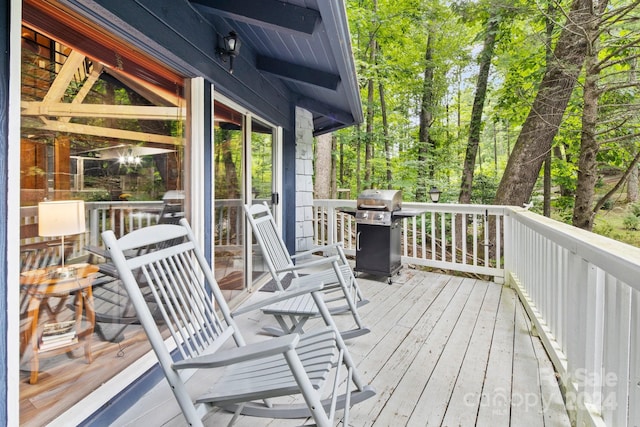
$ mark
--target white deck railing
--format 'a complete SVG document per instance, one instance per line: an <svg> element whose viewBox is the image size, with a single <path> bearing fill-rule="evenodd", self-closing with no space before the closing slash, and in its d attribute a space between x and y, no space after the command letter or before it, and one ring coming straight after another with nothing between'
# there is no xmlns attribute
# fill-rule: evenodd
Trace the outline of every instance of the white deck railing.
<svg viewBox="0 0 640 427"><path fill-rule="evenodd" d="M143 202L85 202L87 228L85 233L73 236L73 247L70 251L69 258L79 256L86 252L83 248L88 245L101 246L100 234L107 229L114 229L118 237L136 229L157 223L161 212L164 205L162 201L147 201ZM38 206L21 207L21 225L38 224ZM21 240L21 245L33 244L49 240L50 238L36 237Z"/></svg>
<svg viewBox="0 0 640 427"><path fill-rule="evenodd" d="M564 387L567 406L577 425L640 426L640 249L560 223L522 209L496 206L404 203L403 208L422 209L426 212L414 218L402 220L402 263L419 266L492 276L496 282L505 282L516 289L559 374ZM158 222L163 202L93 202L86 204L88 230L74 242L79 254L86 244L97 245L100 233L109 227L123 233ZM340 207L356 208L354 200L315 200L314 220L316 244L342 242L348 254L355 255L356 224L353 216L339 212ZM234 231L232 215L238 215L237 209L217 202L216 242L229 245L224 235ZM37 223L37 208L22 208L22 224ZM35 243L32 239L21 244Z"/></svg>
<svg viewBox="0 0 640 427"><path fill-rule="evenodd" d="M576 415L576 425L640 426L640 249L528 212L510 210L506 218L505 231L505 264L508 282L516 288L548 351L566 389L565 395L568 409Z"/></svg>
<svg viewBox="0 0 640 427"><path fill-rule="evenodd" d="M567 407L576 426L621 426L634 427L640 425L640 249L516 208L494 206L403 203L403 207L425 209L426 213L411 220L403 220L402 254L404 263L471 273L491 275L499 282L504 281L516 289L557 370L564 389ZM339 212L340 207L356 207L353 200L315 200L315 227L316 244L343 242L347 253L355 254L356 225L352 216Z"/></svg>
<svg viewBox="0 0 640 427"><path fill-rule="evenodd" d="M67 241L72 242L73 247L68 249L68 255L69 259L86 255L85 246L102 246L101 236L102 232L109 229L114 231L117 237L121 236L137 229L158 223L165 204L163 201L115 201L111 202L85 202L86 232L75 236ZM239 200L215 200L215 241L217 245L239 246L242 232L242 204ZM38 206L21 207L21 225L38 224ZM29 245L52 240L49 238L36 236L20 240L20 245Z"/></svg>
<svg viewBox="0 0 640 427"><path fill-rule="evenodd" d="M502 257L504 253L502 238L504 208L499 206L403 203L403 209L417 209L426 212L415 217L402 219L402 241L401 245L402 263L492 276L499 282L504 275ZM331 242L343 242L346 254L355 255L356 239L356 224L353 216L340 212L341 207L355 208L356 202L352 200L315 200L315 230L316 244L323 244Z"/></svg>

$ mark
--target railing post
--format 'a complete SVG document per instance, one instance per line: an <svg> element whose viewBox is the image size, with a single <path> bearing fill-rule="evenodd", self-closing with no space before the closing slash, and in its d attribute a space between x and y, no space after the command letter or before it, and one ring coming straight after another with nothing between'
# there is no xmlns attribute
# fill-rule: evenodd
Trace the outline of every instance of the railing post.
<svg viewBox="0 0 640 427"><path fill-rule="evenodd" d="M511 212L509 209L505 209L503 217L503 229L502 252L504 255L503 267L504 271L504 280L506 285L511 286L510 279L509 281L510 274L513 268L513 261L512 257L515 252L515 245L513 241L513 230L514 222L512 221Z"/></svg>
<svg viewBox="0 0 640 427"><path fill-rule="evenodd" d="M337 240L336 213L336 211L333 206L329 206L327 212L327 244L334 244Z"/></svg>
<svg viewBox="0 0 640 427"><path fill-rule="evenodd" d="M579 389L582 388L584 402L592 406L593 410L598 413L602 413L602 401L603 379L604 375L603 368L603 350L604 342L603 338L604 330L604 310L605 306L604 293L604 286L605 276L603 271L590 264L588 267L586 297L586 335L585 362L586 378L583 378L583 384L578 384ZM580 417L578 417L578 425L580 425Z"/></svg>
<svg viewBox="0 0 640 427"><path fill-rule="evenodd" d="M94 246L98 246L99 244L98 240L99 232L99 214L98 216L99 210L95 207L91 207L89 216L90 220L90 228L89 226L90 234L90 244Z"/></svg>

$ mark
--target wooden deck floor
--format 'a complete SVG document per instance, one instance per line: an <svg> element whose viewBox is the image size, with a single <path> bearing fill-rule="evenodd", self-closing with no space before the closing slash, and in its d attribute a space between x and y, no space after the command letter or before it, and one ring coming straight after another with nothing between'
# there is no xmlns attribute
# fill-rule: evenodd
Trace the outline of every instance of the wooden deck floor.
<svg viewBox="0 0 640 427"><path fill-rule="evenodd" d="M529 321L513 290L491 282L418 271L405 268L391 286L383 280L360 276L359 283L370 303L359 310L372 333L348 341L351 354L358 363L360 374L378 391L376 396L352 408L349 424L355 426L570 426L553 368L538 338L531 334ZM118 425L153 425L180 426L185 424L164 381L118 421ZM304 420L271 420L241 417L235 426L300 426ZM270 320L257 313L240 320L247 330L246 337L260 337L255 331ZM231 418L230 414L220 411L207 415L205 426L225 425ZM190 386L196 389L206 390L207 384L200 375L195 375ZM350 316L336 316L339 323L350 323ZM250 298L262 298L266 293L259 292Z"/></svg>

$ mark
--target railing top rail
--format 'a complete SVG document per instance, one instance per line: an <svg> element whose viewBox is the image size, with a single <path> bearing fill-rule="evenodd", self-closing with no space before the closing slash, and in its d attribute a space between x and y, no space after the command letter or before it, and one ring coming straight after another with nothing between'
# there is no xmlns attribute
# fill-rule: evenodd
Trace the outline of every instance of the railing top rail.
<svg viewBox="0 0 640 427"><path fill-rule="evenodd" d="M356 207L356 200L346 199L313 199L314 205L318 206L318 205L331 207L335 208L340 207Z"/></svg>
<svg viewBox="0 0 640 427"><path fill-rule="evenodd" d="M147 205L156 206L161 206L164 202L161 200L157 201L99 201L85 202L85 205L89 207L109 207L113 206L118 207L125 207L129 206L134 207L138 207Z"/></svg>
<svg viewBox="0 0 640 427"><path fill-rule="evenodd" d="M505 211L505 206L493 205L462 204L448 203L428 203L406 202L402 201L402 207L409 208L425 208L430 212L476 213L486 213L494 215L502 215ZM356 200L338 199L315 199L313 203L317 206L325 206L333 208L346 207L356 207Z"/></svg>
<svg viewBox="0 0 640 427"><path fill-rule="evenodd" d="M444 203L426 203L404 202L401 205L406 208L426 208L431 212L466 213L464 214L473 213L485 213L493 215L503 215L506 207L497 205L482 205L466 204Z"/></svg>
<svg viewBox="0 0 640 427"><path fill-rule="evenodd" d="M138 209L142 207L161 207L164 202L162 201L92 201L90 202L85 202L85 206L87 209L98 208L105 209L109 208L134 209ZM38 205L26 206L21 207L21 216L37 215L38 209Z"/></svg>
<svg viewBox="0 0 640 427"><path fill-rule="evenodd" d="M552 241L565 248L592 264L610 273L640 292L640 248L635 247L597 234L568 225L532 212L513 209L508 209L507 215L511 217Z"/></svg>

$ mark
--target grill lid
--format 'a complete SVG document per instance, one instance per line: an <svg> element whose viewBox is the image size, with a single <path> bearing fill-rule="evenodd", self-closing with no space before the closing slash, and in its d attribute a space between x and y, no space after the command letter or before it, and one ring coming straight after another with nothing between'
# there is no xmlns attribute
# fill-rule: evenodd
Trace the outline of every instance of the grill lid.
<svg viewBox="0 0 640 427"><path fill-rule="evenodd" d="M369 189L359 193L357 200L357 210L382 210L391 212L396 211L401 209L402 199L402 194L401 190L385 190Z"/></svg>

